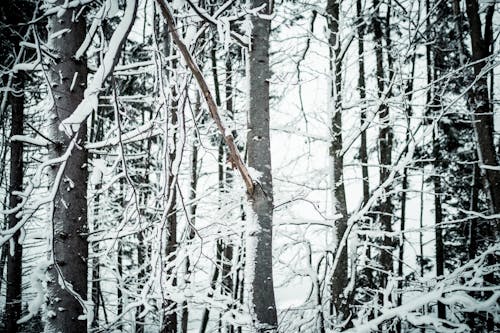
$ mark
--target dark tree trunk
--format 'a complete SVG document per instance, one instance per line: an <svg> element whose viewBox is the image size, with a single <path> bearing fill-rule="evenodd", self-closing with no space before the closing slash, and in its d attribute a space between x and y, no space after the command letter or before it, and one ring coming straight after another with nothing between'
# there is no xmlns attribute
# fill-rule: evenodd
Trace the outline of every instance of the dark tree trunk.
<svg viewBox="0 0 500 333"><path fill-rule="evenodd" d="M476 147L479 166L475 167L471 201L471 210L476 211L478 207L478 198L480 182L479 175L483 174L485 180L486 194L489 200L490 212L494 214L500 213L500 172L498 168L498 157L494 143L494 133L493 108L488 91L487 76L482 73L485 67L491 61L487 59L492 54L493 38L492 32L495 3L489 4L486 8L484 28L484 36L482 32L483 25L481 21L479 10L479 4L477 0L466 0L466 12L469 24L469 32L471 40L472 58L474 65L474 83L473 88L469 93L468 105L473 113L472 119L477 142ZM469 225L469 242L468 247L469 257L473 258L477 253L477 219L472 219ZM493 244L497 242L500 231L500 220L495 219L492 226L486 228L485 239L488 243ZM462 31L460 5L459 1L454 1L454 11L456 18L457 31L460 35ZM469 313L467 322L472 330L477 330L477 314ZM499 328L489 314L485 325L488 332ZM485 276L485 282L493 286L497 283L493 272ZM497 258L491 255L488 259L488 264L495 266ZM465 47L461 44L462 57L465 58ZM480 166L487 166L481 171Z"/></svg>
<svg viewBox="0 0 500 333"><path fill-rule="evenodd" d="M216 288L216 284L218 279L220 270L219 267L218 263L220 262L221 258L221 253L217 248L216 257L216 263L214 266L214 270L211 279L210 283L210 287L208 295L208 297L212 298L214 294ZM203 312L201 320L200 328L199 332L201 333L205 333L206 331L209 319L210 309L206 306Z"/></svg>
<svg viewBox="0 0 500 333"><path fill-rule="evenodd" d="M168 209L168 216L167 220L168 228L168 234L166 250L166 257L168 262L174 262L176 258L177 244L177 188L174 182L176 182L176 177L172 172L177 153L176 150L177 139L176 130L174 128L173 140L173 146L170 150L169 157L170 162L169 169L169 178L168 183L170 187L169 193L172 197L171 203ZM163 324L162 333L173 333L177 332L177 305L174 301L167 299L164 304L165 312ZM177 114L178 110L178 105L175 99L172 103L171 112L172 117L171 122L172 128L176 127L178 122ZM167 271L167 275L169 279L172 279L172 285L177 286L177 278L172 275L176 274L176 270L174 267L170 267ZM173 96L177 96L177 92L173 91Z"/></svg>
<svg viewBox="0 0 500 333"><path fill-rule="evenodd" d="M433 144L434 166L434 174L432 178L434 187L434 197L435 237L436 268L436 276L438 280L444 278L444 245L441 225L443 221L442 213L441 194L442 193L441 178L438 167L440 159L440 147L439 140L436 136L437 128L433 133ZM437 303L438 313L438 318L442 319L446 319L446 308L444 304L440 302Z"/></svg>
<svg viewBox="0 0 500 333"><path fill-rule="evenodd" d="M472 61L476 62L474 66L474 73L476 77L470 103L474 112L474 126L477 138L477 144L479 160L482 165L493 168L484 168L484 174L486 179L487 189L487 193L489 197L491 212L495 214L500 213L500 172L498 169L498 162L493 139L493 118L491 102L488 95L488 91L487 76L482 74L482 71L489 62L487 59L490 55L490 47L492 40L491 29L495 3L490 4L487 9L485 27L484 26L485 34L482 34L482 25L479 13L479 5L477 0L466 0L466 10L470 27L470 31L472 55ZM500 223L495 221L497 233L500 227ZM490 241L495 243L494 234Z"/></svg>
<svg viewBox="0 0 500 333"><path fill-rule="evenodd" d="M337 251L341 248L341 252L338 263L333 272L331 280L331 289L333 306L335 310L334 316L337 324L343 323L350 315L348 295L344 293L348 283L348 263L347 244L340 243L347 229L347 210L343 174L342 137L342 107L341 100L342 78L342 67L341 50L339 36L340 1L335 0L328 0L326 9L329 34L330 60L330 72L333 76L333 80L329 94L329 104L331 120L331 127L332 139L330 149L330 157L332 164L332 187L333 206L336 214L343 215L336 222ZM343 327L347 328L351 326L351 322L347 321Z"/></svg>
<svg viewBox="0 0 500 333"><path fill-rule="evenodd" d="M370 191L368 165L367 128L368 124L366 119L366 110L365 106L366 100L366 79L364 53L364 42L366 25L364 22L364 18L362 10L362 0L356 0L356 13L358 20L357 34L358 36L358 64L359 68L358 87L361 108L360 119L360 126L361 130L360 137L360 147L359 154L361 163L363 198L363 205L366 204L370 197ZM375 290L373 271L371 268L367 267L363 269L366 280L366 290ZM365 254L368 261L372 260L371 247L366 236L360 236L361 240L368 243L366 247L366 252ZM373 312L370 312L369 319L373 319Z"/></svg>
<svg viewBox="0 0 500 333"><path fill-rule="evenodd" d="M234 292L234 286L232 272L234 250L234 246L230 241L225 244L223 255L222 278L222 284L223 294L231 296L235 301ZM228 116L231 120L234 120L233 99L233 95L232 78L233 74L232 67L232 63L231 59L233 55L230 50L226 58L225 65L225 94L226 108ZM225 174L225 192L228 193L233 189L233 171L231 167L226 167ZM234 333L234 326L227 323L225 327L226 332L230 333ZM236 132L232 135L235 136Z"/></svg>
<svg viewBox="0 0 500 333"><path fill-rule="evenodd" d="M262 173L250 198L252 216L247 223L246 256L248 294L254 329L258 332L273 332L277 330L277 316L274 293L273 280L272 244L273 192L271 165L269 121L269 82L270 78L269 61L269 48L270 20L256 15L251 15L252 30L251 35L251 46L249 52L249 96L250 100L249 105L247 141L247 150L248 166ZM250 0L250 8L266 7L261 10L262 14L272 14L272 1L264 0Z"/></svg>
<svg viewBox="0 0 500 333"><path fill-rule="evenodd" d="M365 26L362 24L363 20L361 0L357 0L356 4L358 21L357 36L358 34L358 61L359 67L358 88L361 106L360 122L361 134L360 155L363 183L363 203L365 204L369 198L369 186L368 161L367 136L366 130L363 130L366 125L366 110L364 105L366 97L365 67L364 54L364 50Z"/></svg>
<svg viewBox="0 0 500 333"><path fill-rule="evenodd" d="M17 333L19 328L16 322L20 319L22 309L21 305L22 287L22 246L19 242L20 231L13 234L13 253L8 243L5 249L8 253L7 258L6 295L5 312L5 326L6 332ZM9 208L15 208L19 202L19 197L12 193L22 191L23 183L23 143L18 141L11 141L10 172L9 203ZM24 83L23 74L18 74L12 81L12 87L14 92L9 95L9 100L11 107L11 135L23 135L24 109ZM13 228L20 220L14 213L8 216L8 224L9 228Z"/></svg>
<svg viewBox="0 0 500 333"><path fill-rule="evenodd" d="M388 105L382 102L378 110L380 125L378 140L379 145L380 179L381 184L385 182L389 176L389 170L392 160L392 131L389 122L389 110ZM383 34L380 13L380 5L379 0L374 0L373 5L376 9L372 23L374 32L376 63L376 72L378 92L378 99L383 98L384 90L385 86L384 81L383 46ZM380 274L380 288L385 289L387 285L388 277L393 271L392 248L392 240L388 235L384 235L383 240L383 245L379 258L382 269L384 272ZM380 222L382 231L389 233L392 232L392 205L391 196L387 194L380 204ZM386 192L392 190L389 186L385 188ZM390 73L388 78L392 78L392 73Z"/></svg>
<svg viewBox="0 0 500 333"><path fill-rule="evenodd" d="M78 316L83 315L84 307L81 303L87 299L87 263L88 257L87 228L87 184L88 172L86 167L87 161L87 152L84 147L86 141L87 127L84 121L76 134L77 140L67 160L55 199L51 217L53 229L52 258L54 262L48 269L50 280L47 285L47 293L49 300L47 307L48 320L45 331L70 332L85 332L87 328L87 319L80 320ZM64 11L63 15L51 15L48 20L49 36L59 31L69 30L60 36L49 40L50 47L58 56L49 67L48 74L54 100L54 105L51 111L50 139L56 143L49 146L49 153L51 158L61 157L68 148L72 139L58 129L60 123L72 114L83 98L83 93L86 86L87 70L85 60L75 60L74 54L83 42L86 34L85 16L78 14L82 8L78 7ZM58 166L50 169L52 184L57 178ZM60 0L55 5L63 6L66 1Z"/></svg>

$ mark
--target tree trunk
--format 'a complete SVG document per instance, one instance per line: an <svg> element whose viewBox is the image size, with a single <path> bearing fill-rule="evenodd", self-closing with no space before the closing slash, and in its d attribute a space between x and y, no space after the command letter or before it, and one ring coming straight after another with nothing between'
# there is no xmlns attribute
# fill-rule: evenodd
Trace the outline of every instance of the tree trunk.
<svg viewBox="0 0 500 333"><path fill-rule="evenodd" d="M469 94L468 106L473 110L473 124L477 142L476 144L479 163L479 167L486 166L481 172L485 177L485 185L490 207L490 212L494 214L500 214L500 170L494 143L494 131L493 108L488 92L487 76L482 72L489 62L488 57L492 54L490 49L493 45L493 18L495 6L494 2L487 6L486 11L483 37L482 26L479 10L479 4L477 0L466 0L466 12L469 23L469 32L471 40L472 58L474 65L475 84ZM492 220L493 226L486 228L485 239L491 244L496 244L500 231L500 224L499 219ZM469 256L476 250L476 239L477 225L473 219L470 225ZM486 324L487 331L493 331L498 328L491 315L489 315ZM497 283L493 272L485 276L485 282L493 286ZM459 2L455 0L454 5L455 14L459 18L460 11ZM468 323L472 324L471 329L476 329L472 312L468 319ZM494 266L497 260L495 256L490 256L487 263ZM457 18L457 31L461 32L460 20ZM479 175L475 170L474 178ZM461 50L464 57L465 51Z"/></svg>
<svg viewBox="0 0 500 333"><path fill-rule="evenodd" d="M356 13L358 20L357 34L358 36L358 64L359 68L358 87L361 108L360 119L360 126L361 130L360 139L360 147L359 154L361 163L362 177L363 201L363 205L366 204L370 197L370 185L368 166L367 128L366 111L365 105L366 101L366 79L364 53L364 42L366 25L364 22L364 18L362 10L362 0L356 0ZM373 270L368 267L363 269L367 284L366 285L366 290L374 290L375 288L373 277ZM368 237L363 235L359 238L366 243L366 252L365 254L368 262L372 260L371 247L368 241ZM369 319L373 319L373 312L370 312Z"/></svg>
<svg viewBox="0 0 500 333"><path fill-rule="evenodd" d="M21 304L22 288L22 246L19 242L20 233L18 230L13 236L11 245L7 244L5 250L8 250L7 261L6 291L5 310L5 324L6 332L10 332L14 333L18 331L18 326L16 322L20 319L22 308ZM22 191L23 183L23 143L18 141L11 141L10 172L9 203L9 208L15 208L19 202L19 197L12 193ZM21 73L18 76L13 78L12 85L14 92L9 95L9 99L12 113L11 120L11 135L23 135L24 109L24 80ZM14 213L8 216L8 224L9 228L13 228L20 220ZM14 247L12 250L10 246Z"/></svg>
<svg viewBox="0 0 500 333"><path fill-rule="evenodd" d="M380 125L378 141L379 145L380 179L381 184L387 180L390 172L389 170L392 160L392 132L389 122L389 106L380 100L381 104L378 110ZM373 5L376 9L372 24L374 31L376 62L376 71L378 92L377 93L379 99L383 98L384 88L384 81L383 50L383 34L381 25L380 8L379 0L374 0ZM386 289L388 278L393 272L392 248L392 240L388 235L384 235L383 240L383 245L379 258L382 269L384 272L380 274L380 289ZM390 195L386 195L380 205L380 222L382 230L387 233L392 232L392 203ZM392 189L388 187L384 190L387 192ZM393 74L389 74L390 79Z"/></svg>
<svg viewBox="0 0 500 333"><path fill-rule="evenodd" d="M189 203L191 201L190 210L190 220L187 226L187 244L189 245L195 236L195 231L194 227L196 222L197 203L195 202L197 189L198 179L198 132L194 130L194 135L192 147L191 163ZM188 301L184 301L182 305L182 314L181 325L182 333L187 333L189 317ZM197 117L201 111L201 104L199 92L196 92L196 100L194 110L195 117ZM192 271L191 264L188 256L185 264L186 276L191 276ZM186 284L190 283L189 279L185 279Z"/></svg>
<svg viewBox="0 0 500 333"><path fill-rule="evenodd" d="M167 232L166 253L167 263L174 262L176 258L177 244L177 195L176 176L173 172L174 164L177 154L177 132L179 107L177 86L177 82L170 82L171 86L170 96L171 100L169 111L170 116L170 120L167 124L172 132L172 147L169 148L168 183L168 195L172 197L167 214ZM177 332L177 310L178 304L167 298L164 302L164 312L161 333L173 333ZM175 55L176 53L173 48L173 44L169 34L165 33L165 56ZM175 267L170 267L167 271L167 278L172 280L172 287L177 285L176 271ZM177 68L177 60L175 59L170 62L170 67L174 73ZM169 30L166 24L163 29L166 33ZM174 78L172 76L167 79L170 81ZM169 144L167 141L165 144Z"/></svg>
<svg viewBox="0 0 500 333"><path fill-rule="evenodd" d="M404 261L404 254L405 236L404 234L406 226L407 193L408 187L408 168L404 168L403 173L401 199L401 206L400 229L401 234L400 239L399 250L398 273L398 290L399 292L397 300L397 305L400 306L403 304L403 290L405 279L403 267ZM411 105L413 94L414 79L416 60L416 50L417 44L415 44L414 53L411 60L411 75L404 93L408 96L406 111L407 124L405 137L405 141L408 145L411 139L410 118L413 113ZM396 326L396 331L399 333L402 331L402 323L399 319ZM419 11L417 22L420 22L420 5L418 5Z"/></svg>
<svg viewBox="0 0 500 333"><path fill-rule="evenodd" d="M482 165L489 167L484 169L484 175L486 176L487 192L490 202L490 209L493 214L500 214L500 170L498 170L498 162L495 149L493 135L494 128L491 101L489 100L487 78L482 72L489 61L487 59L490 55L492 17L494 13L494 2L488 6L486 17L484 38L482 32L482 25L479 13L479 5L477 0L466 0L466 10L470 27L470 31L472 55L472 61L475 62L474 67L474 72L476 79L471 96L471 103L474 113L474 126L477 138L477 144L479 160ZM500 227L500 223L495 220L497 233ZM489 241L495 242L495 238Z"/></svg>
<svg viewBox="0 0 500 333"><path fill-rule="evenodd" d="M172 172L174 165L174 161L176 158L176 151L177 137L176 132L177 120L178 104L176 100L177 93L173 87L173 94L174 99L171 106L171 124L173 132L173 143L169 155L170 164L168 169L169 175L168 183L170 188L169 194L172 198L167 215L168 235L166 249L166 254L167 262L174 262L176 258L177 244L177 186L174 184L176 176ZM163 320L163 324L162 333L173 333L177 332L177 305L174 301L167 299L164 304L165 314ZM172 278L172 285L177 286L177 278L171 276L177 273L175 267L170 267L167 271L167 275L168 279ZM172 67L175 68L175 63Z"/></svg>
<svg viewBox="0 0 500 333"><path fill-rule="evenodd" d="M87 228L87 152L84 147L86 141L87 127L84 121L77 132L77 141L67 159L65 166L55 199L51 217L53 226L52 253L53 264L47 269L51 279L47 284L48 299L46 332L85 332L87 328L87 320L79 316L83 315L85 310L83 302L87 299L87 263L88 257ZM54 107L50 110L51 122L49 135L53 143L49 147L50 158L58 158L66 152L72 139L59 130L59 123L70 116L82 100L87 78L87 69L85 60L75 60L74 54L83 42L86 34L85 16L78 13L83 9L79 6L65 11L60 15L51 15L48 20L48 28L49 36L60 31L67 30L64 34L49 40L49 47L59 56L50 63L48 72L53 98ZM51 183L55 183L58 167L50 168ZM58 0L55 5L64 6L65 0Z"/></svg>
<svg viewBox="0 0 500 333"><path fill-rule="evenodd" d="M330 65L330 72L333 80L329 94L329 104L331 120L331 132L332 138L329 155L331 160L332 184L333 189L332 197L335 214L340 214L343 216L336 221L337 252L341 247L342 251L338 263L333 272L331 280L331 286L332 300L335 311L335 322L338 324L344 323L343 328L347 328L351 326L350 321L343 322L350 317L349 303L347 295L344 293L348 283L348 263L347 244L339 244L347 228L347 210L343 174L342 137L342 106L341 102L342 76L341 72L342 68L341 50L339 36L340 1L334 0L328 0L326 10L328 17L327 22L329 31Z"/></svg>
<svg viewBox="0 0 500 333"><path fill-rule="evenodd" d="M441 225L443 221L442 213L441 196L442 189L438 166L440 159L440 146L436 133L437 129L433 133L433 138L432 136L433 144L434 166L433 184L434 186L434 197L435 235L436 270L436 276L438 280L442 279L444 276L444 245ZM446 319L446 308L444 304L440 302L437 303L438 311L438 318L442 319Z"/></svg>
<svg viewBox="0 0 500 333"><path fill-rule="evenodd" d="M277 328L277 316L273 286L272 233L273 209L273 191L271 167L269 120L269 82L271 74L269 68L269 47L270 19L251 14L252 29L251 34L251 44L249 52L249 105L247 141L247 148L248 166L258 171L261 175L249 199L251 207L251 217L247 223L246 256L247 264L246 281L250 311L254 330L258 332L275 332ZM259 13L268 15L272 14L271 1L265 0L251 0L249 4L251 9L266 6Z"/></svg>
<svg viewBox="0 0 500 333"><path fill-rule="evenodd" d="M368 161L367 136L367 131L362 129L366 126L366 112L364 104L366 97L365 67L364 56L364 40L365 32L364 34L365 27L362 23L363 21L361 0L357 0L356 4L358 21L358 27L357 31L358 39L358 61L359 67L358 88L361 106L360 123L361 132L360 159L362 164L363 192L363 203L367 202L369 198L369 186Z"/></svg>

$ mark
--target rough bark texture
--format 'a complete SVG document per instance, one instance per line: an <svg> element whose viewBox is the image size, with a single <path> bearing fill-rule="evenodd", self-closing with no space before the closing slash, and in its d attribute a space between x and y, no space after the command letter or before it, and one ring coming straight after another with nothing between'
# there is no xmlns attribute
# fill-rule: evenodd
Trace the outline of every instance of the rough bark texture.
<svg viewBox="0 0 500 333"><path fill-rule="evenodd" d="M252 25L251 42L249 53L249 104L247 142L247 150L248 166L262 173L250 198L252 216L249 225L252 230L248 230L247 239L247 260L253 260L247 264L249 273L247 283L249 287L248 293L254 328L257 332L275 332L277 327L277 317L273 285L272 238L273 203L273 191L271 167L269 120L269 81L270 77L269 62L269 46L270 20L262 18L256 15L251 15L251 21ZM271 1L265 0L250 0L250 8L266 7L261 10L261 14L272 14Z"/></svg>
<svg viewBox="0 0 500 333"><path fill-rule="evenodd" d="M7 259L6 293L5 314L5 326L6 332L13 333L17 332L19 328L16 322L20 317L22 309L21 305L22 287L22 245L18 243L20 232L16 232L13 236L13 253L10 252L9 244L5 249L8 250ZM23 143L18 141L12 141L10 151L10 167L9 208L15 208L19 202L19 197L12 192L22 192L23 182ZM11 135L23 135L24 109L24 83L21 73L18 76L13 78L12 87L15 92L10 94L9 101L11 108ZM8 216L8 224L9 228L13 228L19 221L15 213Z"/></svg>
<svg viewBox="0 0 500 333"><path fill-rule="evenodd" d="M87 232L87 151L82 147L86 141L87 125L83 122L77 134L78 139L68 159L55 201L52 218L53 228L53 253L54 264L49 267L50 280L47 285L49 301L47 307L48 318L46 328L47 332L86 332L87 321L77 319L85 311L77 299L76 294L83 300L87 300L87 263L88 255ZM64 29L69 30L58 37L49 40L49 45L58 56L50 65L48 73L55 105L50 111L50 139L56 143L49 146L49 153L52 158L58 157L65 153L72 138L68 137L58 129L60 122L71 115L83 98L83 93L86 86L87 70L85 60L78 61L74 59L75 52L83 42L86 32L84 15L78 15L81 7L65 10L63 15L54 15L49 17L48 24L49 35ZM51 180L54 181L58 167L50 169ZM60 0L55 3L62 6L66 1Z"/></svg>
<svg viewBox="0 0 500 333"><path fill-rule="evenodd" d="M339 25L340 3L338 0L328 0L326 9L329 34L330 64L330 72L333 78L329 95L329 108L331 108L331 133L332 139L329 153L331 162L333 207L336 214L340 214L343 216L335 221L336 237L339 243L342 238L347 228L347 210L343 177L342 134L342 107L341 100L342 78L342 62L340 54L342 50L339 44ZM338 263L332 275L331 285L331 289L335 320L337 324L344 324L344 328L351 326L350 321L344 322L350 315L348 296L344 292L348 282L348 262L347 245L338 243L337 249L341 248L342 250Z"/></svg>

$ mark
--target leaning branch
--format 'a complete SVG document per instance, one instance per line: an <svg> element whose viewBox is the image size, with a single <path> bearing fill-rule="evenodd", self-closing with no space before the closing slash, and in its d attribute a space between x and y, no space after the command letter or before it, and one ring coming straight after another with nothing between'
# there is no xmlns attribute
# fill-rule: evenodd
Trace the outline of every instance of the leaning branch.
<svg viewBox="0 0 500 333"><path fill-rule="evenodd" d="M245 164L244 163L234 142L234 137L230 134L226 134L226 129L223 124L218 112L217 106L204 77L192 56L178 34L175 24L173 16L165 0L156 0L166 21L170 32L175 43L179 49L183 57L194 76L196 80L208 106L209 111L212 118L214 120L228 147L230 152L230 160L233 166L237 168L245 183L248 194L252 196L254 189L254 183Z"/></svg>

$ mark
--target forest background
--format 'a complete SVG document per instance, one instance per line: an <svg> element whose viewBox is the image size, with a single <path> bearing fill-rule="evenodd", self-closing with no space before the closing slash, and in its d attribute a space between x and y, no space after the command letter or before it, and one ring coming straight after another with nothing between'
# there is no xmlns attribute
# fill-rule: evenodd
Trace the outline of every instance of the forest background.
<svg viewBox="0 0 500 333"><path fill-rule="evenodd" d="M330 0L322 1L114 0L11 0L0 2L1 105L0 171L1 225L0 284L1 330L7 332L395 332L493 332L499 329L500 146L498 101L499 7L494 0Z"/></svg>

